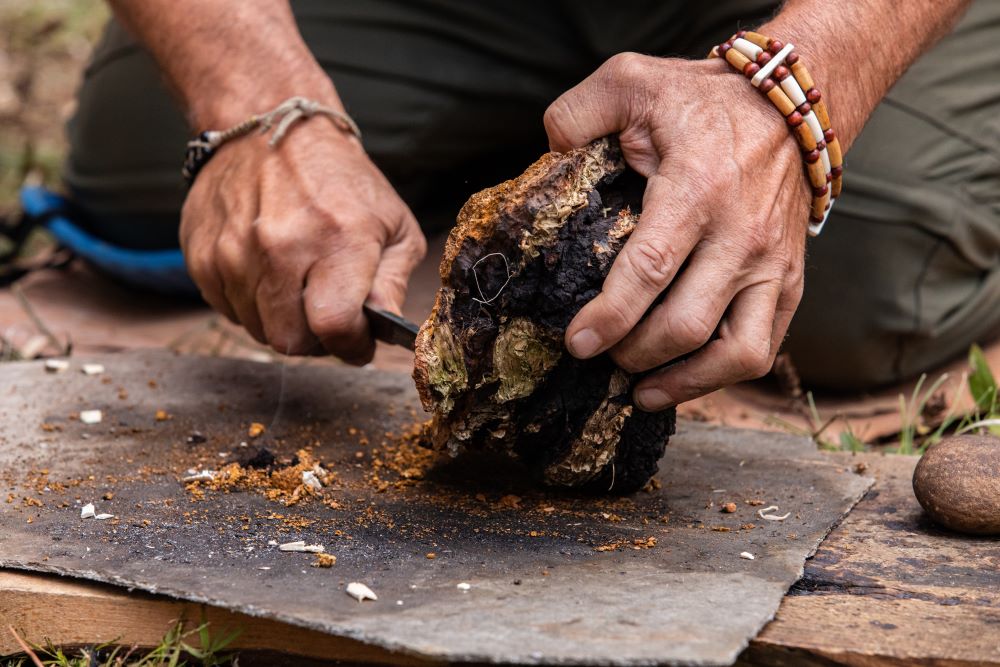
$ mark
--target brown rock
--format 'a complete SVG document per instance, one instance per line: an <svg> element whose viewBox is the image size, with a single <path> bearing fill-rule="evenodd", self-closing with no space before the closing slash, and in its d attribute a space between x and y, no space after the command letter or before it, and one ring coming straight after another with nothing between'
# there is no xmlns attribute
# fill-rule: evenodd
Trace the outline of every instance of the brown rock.
<svg viewBox="0 0 1000 667"><path fill-rule="evenodd" d="M980 435L962 435L943 440L928 450L916 466L913 479L914 492L922 507L936 523L958 532L980 535L1000 535L1000 438Z"/></svg>
<svg viewBox="0 0 1000 667"><path fill-rule="evenodd" d="M518 178L474 195L464 206L449 237L440 269L442 282L433 311L417 338L414 377L425 409L434 414L429 434L434 445L454 453L482 450L507 453L525 463L546 484L625 493L641 489L653 474L674 426L674 410L653 414L637 410L630 399L634 378L616 366L606 353L584 361L567 354L563 340L567 325L584 304L598 294L612 263L639 221L634 205L642 196L634 174L628 173L617 140L603 139L566 153L547 153Z"/></svg>

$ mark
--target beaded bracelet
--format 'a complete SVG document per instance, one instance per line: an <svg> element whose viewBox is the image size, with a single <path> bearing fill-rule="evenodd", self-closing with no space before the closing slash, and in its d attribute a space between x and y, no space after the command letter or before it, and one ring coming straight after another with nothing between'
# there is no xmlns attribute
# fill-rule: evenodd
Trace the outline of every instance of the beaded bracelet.
<svg viewBox="0 0 1000 667"><path fill-rule="evenodd" d="M199 172L222 145L234 139L242 137L259 128L262 133L268 132L277 121L277 126L269 142L270 147L276 146L283 138L292 124L301 119L306 119L318 115L326 116L342 130L351 134L361 141L361 132L354 120L344 113L315 101L302 97L293 97L286 100L270 111L263 114L255 115L232 127L222 131L212 130L203 132L187 143L184 163L182 169L182 175L189 188Z"/></svg>
<svg viewBox="0 0 1000 667"><path fill-rule="evenodd" d="M833 202L841 194L843 167L842 153L838 138L831 127L829 115L821 94L793 46L752 31L739 31L728 40L712 49L709 58L723 57L731 66L745 75L774 105L785 118L801 149L813 195L810 215L809 234L814 237L820 233L829 215Z"/></svg>

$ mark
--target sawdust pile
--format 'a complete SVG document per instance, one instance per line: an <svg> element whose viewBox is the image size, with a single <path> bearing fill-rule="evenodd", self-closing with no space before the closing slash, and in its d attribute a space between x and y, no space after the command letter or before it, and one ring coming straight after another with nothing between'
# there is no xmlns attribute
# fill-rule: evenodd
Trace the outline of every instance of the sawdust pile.
<svg viewBox="0 0 1000 667"><path fill-rule="evenodd" d="M214 474L213 479L201 479L188 482L186 488L194 500L203 498L206 490L228 493L234 491L250 491L259 493L270 500L280 502L287 506L295 505L305 498L320 495L323 488L334 481L337 474L327 470L316 460L308 449L300 449L290 464L265 470L247 467L235 462L227 465ZM313 478L321 484L307 482Z"/></svg>

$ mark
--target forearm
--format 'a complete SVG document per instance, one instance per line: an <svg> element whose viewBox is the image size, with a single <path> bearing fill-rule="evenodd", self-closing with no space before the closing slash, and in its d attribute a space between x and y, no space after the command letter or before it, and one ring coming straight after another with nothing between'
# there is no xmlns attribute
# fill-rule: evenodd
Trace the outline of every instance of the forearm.
<svg viewBox="0 0 1000 667"><path fill-rule="evenodd" d="M803 58L825 98L838 135L845 150L850 146L879 102L910 65L939 39L950 31L972 0L856 0L848 2L832 2L828 0L788 0L775 18L759 28L760 32L794 45Z"/></svg>
<svg viewBox="0 0 1000 667"><path fill-rule="evenodd" d="M332 84L301 38L287 2L271 0L241 0L205 2L201 0L109 0L115 14L151 53L186 110L191 127L199 130L226 127L242 121L250 114L262 111L294 95L306 96L339 108L341 104Z"/></svg>

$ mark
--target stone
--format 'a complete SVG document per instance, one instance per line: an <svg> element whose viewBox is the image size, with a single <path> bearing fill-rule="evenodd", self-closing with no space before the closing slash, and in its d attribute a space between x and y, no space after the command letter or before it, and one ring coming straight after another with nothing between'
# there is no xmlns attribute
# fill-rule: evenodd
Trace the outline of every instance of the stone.
<svg viewBox="0 0 1000 667"><path fill-rule="evenodd" d="M465 451L501 452L521 461L546 485L628 493L638 490L652 477L676 422L674 410L648 414L634 407L631 395L635 377L617 367L606 353L587 360L577 360L565 350L564 335L571 320L600 290L613 261L640 220L634 211L641 200L643 180L628 170L616 140L605 138L566 153L547 153L515 179L473 195L464 206L448 239L440 269L442 283L432 313L417 336L414 378L425 409L433 414L428 436L434 446L456 455Z"/></svg>
<svg viewBox="0 0 1000 667"><path fill-rule="evenodd" d="M1000 535L1000 437L968 434L945 439L928 449L916 466L913 477L913 488L917 499L931 519L942 526L958 532L977 535Z"/></svg>

